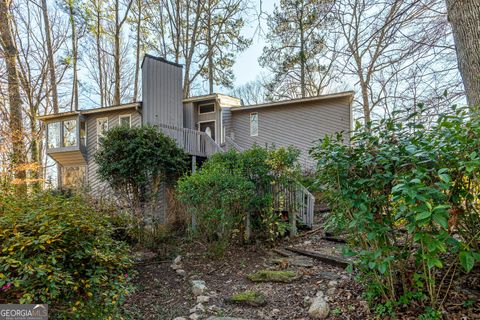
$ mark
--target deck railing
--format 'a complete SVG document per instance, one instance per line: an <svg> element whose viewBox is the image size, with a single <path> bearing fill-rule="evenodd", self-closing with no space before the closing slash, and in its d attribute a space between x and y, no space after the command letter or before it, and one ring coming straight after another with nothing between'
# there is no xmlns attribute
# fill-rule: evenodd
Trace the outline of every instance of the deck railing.
<svg viewBox="0 0 480 320"><path fill-rule="evenodd" d="M228 136L225 136L225 144L227 148L227 150L233 149L239 152L245 151L244 150L244 148L240 147L234 140L234 139Z"/></svg>
<svg viewBox="0 0 480 320"><path fill-rule="evenodd" d="M199 131L186 128L182 128L171 125L165 124L157 124L157 127L166 135L172 138L176 141L178 146L184 150L187 154L204 157L208 157L214 153L223 152L223 149L208 135L204 132Z"/></svg>
<svg viewBox="0 0 480 320"><path fill-rule="evenodd" d="M275 210L281 212L287 212L290 214L295 214L298 220L299 220L309 228L313 228L313 222L315 198L300 182L297 181L293 184L288 186L282 185L276 185L272 186L272 191L274 203L273 204Z"/></svg>

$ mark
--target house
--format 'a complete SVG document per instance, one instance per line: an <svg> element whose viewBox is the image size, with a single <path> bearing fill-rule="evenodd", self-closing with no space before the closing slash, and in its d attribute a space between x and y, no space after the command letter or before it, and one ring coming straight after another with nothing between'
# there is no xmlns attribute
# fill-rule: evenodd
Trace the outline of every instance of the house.
<svg viewBox="0 0 480 320"><path fill-rule="evenodd" d="M240 99L222 94L212 94L182 99L182 66L157 57L145 55L142 65L142 102L131 103L101 108L80 110L41 116L40 120L46 122L47 134L47 154L58 163L60 168L59 182L63 187L87 186L93 194L100 195L108 190L108 186L98 178L94 156L99 144L99 140L106 131L117 125L140 126L144 124L155 125L167 135L175 139L178 145L191 156L193 165L215 153L233 148L241 150L256 144L261 146L272 145L277 147L293 145L301 150L300 160L304 170L312 170L314 162L307 153L315 141L327 134L344 132L347 144L352 121L351 106L354 92L346 92L307 98L244 106ZM310 197L304 189L303 196Z"/></svg>

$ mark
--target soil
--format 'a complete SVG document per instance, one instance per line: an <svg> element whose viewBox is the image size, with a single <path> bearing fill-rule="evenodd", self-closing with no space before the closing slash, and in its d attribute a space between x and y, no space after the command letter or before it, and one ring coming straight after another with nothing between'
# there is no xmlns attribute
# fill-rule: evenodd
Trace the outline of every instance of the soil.
<svg viewBox="0 0 480 320"><path fill-rule="evenodd" d="M272 263L272 260L282 257L272 251L275 248L262 245L234 246L230 248L223 259L213 259L206 256L206 249L203 244L196 242L186 242L179 245L171 258L165 261L160 261L152 255L137 266L137 274L135 280L137 289L128 299L124 305L128 317L132 319L162 319L169 320L179 317L189 318L189 310L197 304L191 292L191 280L204 280L207 288L206 295L210 296L209 302L203 304L206 310L199 319L205 319L212 315L238 317L243 319L260 320L292 320L309 319L308 312L312 300L318 291L325 293L330 309L329 319L373 319L375 316L362 296L363 291L361 285L356 282L353 275L340 268L314 259L313 267L307 268ZM323 235L319 231L293 240L285 240L276 244L276 248L282 249L287 246L293 246L307 250L315 250L321 253L332 255L340 255L342 244L322 239ZM464 293L452 292L452 298L445 304L449 315L444 319L480 319L480 307L477 302L466 306L464 301L473 301ZM247 274L267 268L282 270L292 270L302 275L299 279L291 283L255 283L247 279ZM230 296L248 290L260 292L266 296L267 302L266 306L257 307L233 304L227 301ZM186 272L186 276L180 276L171 268L172 260L178 254L182 256L181 267ZM396 315L400 319L416 319L421 312L411 305L404 313Z"/></svg>

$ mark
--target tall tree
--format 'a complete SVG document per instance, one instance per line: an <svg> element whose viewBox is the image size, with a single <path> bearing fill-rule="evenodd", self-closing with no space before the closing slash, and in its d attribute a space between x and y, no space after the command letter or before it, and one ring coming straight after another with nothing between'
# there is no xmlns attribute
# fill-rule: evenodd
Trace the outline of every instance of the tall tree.
<svg viewBox="0 0 480 320"><path fill-rule="evenodd" d="M54 114L59 112L57 84L54 59L51 35L50 18L49 20L47 2L46 0L42 0L41 3L42 7L44 24L45 30L45 35L48 57L48 66L50 78L50 84L51 94Z"/></svg>
<svg viewBox="0 0 480 320"><path fill-rule="evenodd" d="M72 49L71 57L73 70L72 93L70 107L71 105L71 110L78 110L79 102L78 79L78 33L76 19L77 14L78 14L76 6L75 0L65 0L66 7L68 12L69 21L71 30L71 51Z"/></svg>
<svg viewBox="0 0 480 320"><path fill-rule="evenodd" d="M24 168L20 168L26 163L24 140L24 132L22 114L22 101L20 93L19 79L17 67L18 59L18 52L13 34L12 25L12 16L10 8L11 0L0 0L0 33L0 41L7 69L9 110L9 126L12 144L12 163L13 167L16 171L16 177L20 183L20 192L26 192L26 187L25 182L26 176L26 172Z"/></svg>
<svg viewBox="0 0 480 320"><path fill-rule="evenodd" d="M121 103L121 93L120 95L121 87L121 35L122 27L127 19L133 0L127 1L126 8L124 8L123 16L121 16L121 5L119 0L115 0L114 11L115 15L114 38L114 51L113 55L114 61L114 69L115 73L114 80L115 87L114 88L114 97L113 104L118 105Z"/></svg>
<svg viewBox="0 0 480 320"><path fill-rule="evenodd" d="M480 104L480 2L471 0L446 0L448 11L448 18L452 26L456 49L459 69L462 76L467 98L469 105L476 105Z"/></svg>
<svg viewBox="0 0 480 320"><path fill-rule="evenodd" d="M330 76L321 62L321 55L325 52L324 39L324 29L328 21L328 17L331 1L325 0L281 0L279 6L275 6L274 11L268 22L268 33L266 37L267 46L263 48L263 53L259 60L261 65L271 71L273 77L269 85L269 89L276 98L288 98L305 97L320 94L326 85L318 86L317 83L325 83L324 79Z"/></svg>
<svg viewBox="0 0 480 320"><path fill-rule="evenodd" d="M136 49L135 74L134 81L133 102L137 101L138 97L139 71L140 73L140 57L142 42L142 37L141 32L142 34L143 4L143 0L136 0L136 16L135 20L136 36Z"/></svg>

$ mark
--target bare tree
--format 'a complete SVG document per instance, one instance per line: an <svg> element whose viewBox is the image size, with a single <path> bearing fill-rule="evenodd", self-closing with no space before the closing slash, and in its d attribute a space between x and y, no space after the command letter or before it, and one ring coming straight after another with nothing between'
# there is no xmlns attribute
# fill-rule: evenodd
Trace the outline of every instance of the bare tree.
<svg viewBox="0 0 480 320"><path fill-rule="evenodd" d="M258 77L256 80L248 82L240 86L235 87L231 92L232 95L236 97L241 99L243 104L247 105L251 105L263 103L267 101L268 99L266 90L264 80Z"/></svg>
<svg viewBox="0 0 480 320"><path fill-rule="evenodd" d="M50 31L51 27L50 26L50 22L48 14L48 9L46 0L42 0L41 3L42 7L44 24L45 28L45 36L48 55L48 66L50 78L51 98L52 96L53 109L54 113L59 113L59 108L58 97L56 76L55 71L55 67L52 43Z"/></svg>
<svg viewBox="0 0 480 320"><path fill-rule="evenodd" d="M480 4L478 1L466 0L446 0L448 11L448 18L452 26L456 47L459 68L462 76L467 98L467 102L471 105L476 105L480 103Z"/></svg>
<svg viewBox="0 0 480 320"><path fill-rule="evenodd" d="M115 15L114 36L114 50L113 54L114 62L115 73L114 82L115 85L114 90L114 95L113 104L118 105L121 103L121 93L120 95L121 87L121 33L122 27L127 19L133 0L127 1L126 8L124 8L123 17L120 16L121 5L119 0L115 0L114 11Z"/></svg>

